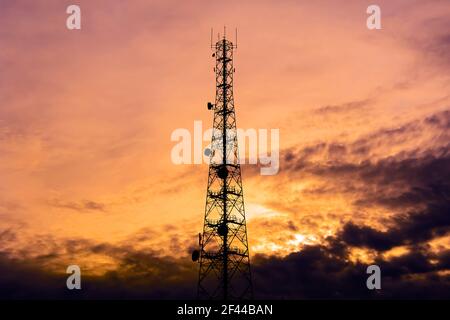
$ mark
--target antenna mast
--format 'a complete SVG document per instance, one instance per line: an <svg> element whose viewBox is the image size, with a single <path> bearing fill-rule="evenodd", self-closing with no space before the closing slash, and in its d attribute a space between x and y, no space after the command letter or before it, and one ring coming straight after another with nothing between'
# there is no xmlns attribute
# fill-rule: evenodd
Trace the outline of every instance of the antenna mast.
<svg viewBox="0 0 450 320"><path fill-rule="evenodd" d="M198 284L198 297L204 299L252 299L253 295L249 256L241 171L239 160L233 89L233 77L234 73L233 60L233 51L236 47L231 41L226 40L225 28L223 38L218 40L213 47L216 66L216 97L215 104L208 103L208 109L214 111L213 130L211 144L210 160L203 232L200 236L200 251L194 251L192 256L194 261L199 260L200 264Z"/></svg>

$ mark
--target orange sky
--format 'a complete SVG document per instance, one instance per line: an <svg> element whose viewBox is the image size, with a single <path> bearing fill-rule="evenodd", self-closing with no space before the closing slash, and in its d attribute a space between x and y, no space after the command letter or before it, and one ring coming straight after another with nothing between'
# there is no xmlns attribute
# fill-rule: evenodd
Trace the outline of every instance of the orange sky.
<svg viewBox="0 0 450 320"><path fill-rule="evenodd" d="M356 165L369 161L376 163L435 151L448 143L448 134L425 119L450 108L448 19L450 8L447 1L377 1L382 11L382 30L367 30L366 9L369 1L299 1L132 1L77 1L82 11L82 30L69 32L65 26L67 1L19 1L0 2L0 230L15 235L14 240L0 242L1 251L19 259L57 251L57 262L79 261L95 274L114 267L114 261L106 256L69 256L58 245L74 238L97 243L128 244L138 248L150 248L162 255L178 256L187 254L202 227L207 177L207 165L174 165L170 158L172 131L178 128L193 129L194 120L202 120L205 126L211 126L212 114L206 110L206 102L214 99L214 76L209 39L211 26L220 31L226 25L239 30L239 47L235 54L235 99L238 127L243 128L280 128L281 170L277 176L260 176L251 168L244 166L243 180L251 253L285 254L299 250L302 245L322 243L325 236L334 235L348 221L385 230L398 209L375 204L363 205L361 192L380 192L364 180L327 171L327 164L343 163ZM297 173L287 159L289 152L297 153L314 170ZM437 242L448 248L449 241L444 237ZM403 187L392 186L391 195ZM368 259L366 251L360 259ZM52 269L60 265L46 265Z"/></svg>

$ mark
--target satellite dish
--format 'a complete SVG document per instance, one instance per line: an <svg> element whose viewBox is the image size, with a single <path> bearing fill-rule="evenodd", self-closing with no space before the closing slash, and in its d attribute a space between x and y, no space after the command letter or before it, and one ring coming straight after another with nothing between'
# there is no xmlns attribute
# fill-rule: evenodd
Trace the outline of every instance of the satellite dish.
<svg viewBox="0 0 450 320"><path fill-rule="evenodd" d="M222 224L218 227L217 231L220 236L224 236L228 234L228 228L226 224Z"/></svg>
<svg viewBox="0 0 450 320"><path fill-rule="evenodd" d="M224 179L226 179L228 175L228 169L224 166L223 166L219 168L217 173L219 177L219 178Z"/></svg>
<svg viewBox="0 0 450 320"><path fill-rule="evenodd" d="M192 261L195 262L199 260L200 254L199 250L194 250L192 253Z"/></svg>

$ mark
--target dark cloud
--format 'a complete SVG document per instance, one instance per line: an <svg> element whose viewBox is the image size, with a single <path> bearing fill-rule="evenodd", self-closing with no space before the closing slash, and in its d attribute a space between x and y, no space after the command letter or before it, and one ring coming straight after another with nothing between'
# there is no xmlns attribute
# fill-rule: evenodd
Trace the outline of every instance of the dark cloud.
<svg viewBox="0 0 450 320"><path fill-rule="evenodd" d="M16 240L17 238L16 233L11 229L7 229L5 230L1 230L0 233L0 242L4 243L7 242L12 242Z"/></svg>
<svg viewBox="0 0 450 320"><path fill-rule="evenodd" d="M341 230L324 245L306 246L300 251L283 258L257 256L254 260L254 273L261 297L268 298L450 298L449 259L450 251L446 248L434 254L427 242L450 234L450 139L449 135L450 111L444 111L429 116L421 120L412 121L394 128L382 129L348 144L330 143L320 143L300 149L291 149L284 153L281 164L282 172L294 182L306 175L311 175L326 181L326 186L307 190L301 193L351 193L355 198L355 209L363 211L369 207L378 207L392 211L392 218L386 220L386 229L382 231L370 226L348 222L342 225ZM382 290L376 292L368 291L364 283L367 278L365 271L367 266L350 260L349 251L353 248L369 249L375 256L375 263L381 267L383 278ZM430 144L382 158L371 159L371 155L376 148L385 148L412 141L425 132L434 138L429 140ZM408 247L408 254L386 259L381 253L399 246Z"/></svg>
<svg viewBox="0 0 450 320"><path fill-rule="evenodd" d="M293 148L286 151L282 156L280 172L293 182L308 176L327 183L321 186L315 185L310 189L302 190L304 194L322 193L338 194L350 194L355 198L354 205L362 210L368 207L380 206L393 211L403 210L404 215L414 208L422 210L432 202L438 201L447 202L450 186L450 114L448 110L428 116L422 120L413 121L392 129L387 128L360 138L353 142L345 144L341 143L318 143L314 145L298 149ZM425 132L431 135L430 143L385 157L370 157L375 148L395 148L397 144L407 141L414 141L417 134Z"/></svg>
<svg viewBox="0 0 450 320"><path fill-rule="evenodd" d="M450 111L444 111L429 116L423 119L410 122L393 129L385 129L361 138L354 142L346 145L340 144L321 143L295 151L289 150L283 162L282 170L294 181L307 174L326 180L326 186L302 191L303 194L334 193L350 193L354 199L355 211L361 211L362 215L367 208L378 207L391 211L392 217L386 221L387 230L381 231L366 225L360 225L350 222L342 226L339 237L346 245L371 249L378 251L386 251L397 246L416 245L450 234L450 145L448 141L434 146L426 146L406 152L402 152L388 157L372 160L368 157L358 162L349 160L346 154L362 154L361 149L367 154L382 143L387 146L396 141L405 141L409 136L426 129L438 138L447 137L450 120Z"/></svg>
<svg viewBox="0 0 450 320"><path fill-rule="evenodd" d="M418 299L437 299L450 298L450 277L445 275L439 275L438 271L448 271L448 259L449 251L436 255L413 251L403 256L387 260L378 257L376 264L380 267L382 277L381 290L368 290L366 286L367 275L366 270L368 265L357 262L351 262L346 248L338 244L330 243L326 246L307 246L300 252L293 253L286 257L280 258L257 256L254 260L253 274L259 298L267 299L271 298L298 299L405 299L413 298ZM435 259L435 264L431 263L431 259Z"/></svg>
<svg viewBox="0 0 450 320"><path fill-rule="evenodd" d="M338 105L329 105L321 107L315 110L316 113L324 115L326 114L342 112L347 112L356 109L360 109L366 107L372 103L372 100L368 99L364 100L354 101Z"/></svg>
<svg viewBox="0 0 450 320"><path fill-rule="evenodd" d="M90 200L84 200L79 202L69 201L63 201L58 199L54 199L50 201L47 203L51 206L59 208L69 209L81 212L92 211L105 211L106 207L107 206L103 203L99 202Z"/></svg>
<svg viewBox="0 0 450 320"><path fill-rule="evenodd" d="M197 272L196 264L192 263L188 257L176 258L165 256L161 257L151 250L137 250L130 246L116 246L105 243L96 243L91 240L67 240L58 245L64 249L30 258L24 259L9 258L6 254L0 254L0 298L5 299L157 299L194 298ZM115 269L99 276L83 275L84 265L79 263L82 274L82 290L71 291L66 288L66 280L69 275L64 273L67 266L58 261L62 257L70 258L71 264L77 264L77 258L88 254L93 254L107 256L116 261L117 265ZM59 272L46 270L46 265L59 268Z"/></svg>
<svg viewBox="0 0 450 320"><path fill-rule="evenodd" d="M253 260L253 275L256 298L299 299L331 298L335 299L370 298L450 298L450 277L438 273L449 269L450 251L432 254L420 248L405 255L387 260L380 257L374 262L381 267L382 277L382 289L378 291L369 291L366 286L367 273L365 264L350 261L348 247L338 238L330 238L326 245L307 246L302 250L282 258L278 257L257 255ZM166 257L157 257L150 251L136 251L129 248L99 245L91 251L106 253L120 259L117 268L100 276L82 276L82 291L71 291L66 289L65 284L67 276L63 270L59 273L51 273L35 267L37 261L18 261L0 254L0 298L5 299L160 299L195 298L197 274L197 264L191 262L188 257L177 259Z"/></svg>
<svg viewBox="0 0 450 320"><path fill-rule="evenodd" d="M432 62L440 68L450 68L450 34L448 30L450 30L450 23L447 15L443 14L442 16L429 19L424 21L421 26L426 32L417 37L417 36L410 40L410 43L421 51L425 59Z"/></svg>
<svg viewBox="0 0 450 320"><path fill-rule="evenodd" d="M432 125L437 128L448 129L450 129L450 110L445 110L440 113L431 115L425 118L425 123Z"/></svg>
<svg viewBox="0 0 450 320"><path fill-rule="evenodd" d="M150 249L138 250L131 245L115 245L80 239L61 241L59 250L32 258L14 259L4 253L0 254L0 298L5 299L177 299L181 298L194 299L196 292L198 265L185 256L177 258L162 256ZM285 257L257 255L252 259L254 284L256 298L293 299L306 299L327 298L340 299L363 298L371 299L384 298L450 298L450 276L440 272L450 270L450 250L432 253L425 246L411 246L411 250L405 255L388 259L379 254L375 261L382 271L382 291L369 291L366 286L367 273L365 264L351 261L348 240L341 232L334 237L330 237L323 245L311 245L303 247L301 251L293 253ZM62 251L76 265L76 257L80 255L92 254L108 256L116 262L116 268L99 276L83 275L84 266L80 265L82 273L82 291L69 291L65 286L67 275L65 271L66 266L56 262L61 256ZM60 272L45 271L44 267L53 261L59 266ZM353 243L358 246L365 244Z"/></svg>
<svg viewBox="0 0 450 320"><path fill-rule="evenodd" d="M380 160L379 166L385 165L389 168L391 162L402 160L413 162L418 158L434 157L439 158L446 157L450 152L450 110L445 110L428 116L421 120L415 120L405 123L393 128L383 128L373 133L360 137L351 143L329 142L320 142L300 148L291 148L280 153L281 157L280 170L291 174L300 173L308 173L323 174L336 172L337 174L357 172L361 169L373 167L372 155L377 148L387 148L409 142L417 147L410 150L404 150L393 156ZM423 136L424 132L434 135L427 145L417 145L416 140ZM348 157L356 157L359 162L350 162Z"/></svg>
<svg viewBox="0 0 450 320"><path fill-rule="evenodd" d="M422 243L431 240L435 238L444 236L450 233L450 198L442 198L442 202L435 201L429 204L423 211L411 213L394 217L391 223L395 226L385 231L379 231L367 226L358 226L352 223L345 224L340 236L346 243L353 246L370 248L380 251L388 250L394 247L404 245L413 245Z"/></svg>

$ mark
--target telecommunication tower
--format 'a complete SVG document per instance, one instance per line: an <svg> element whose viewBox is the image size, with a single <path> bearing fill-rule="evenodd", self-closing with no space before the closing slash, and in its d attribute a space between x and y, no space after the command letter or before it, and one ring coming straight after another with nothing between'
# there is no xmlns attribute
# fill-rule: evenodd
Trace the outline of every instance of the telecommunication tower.
<svg viewBox="0 0 450 320"><path fill-rule="evenodd" d="M195 250L192 255L193 261L199 261L198 298L203 299L252 299L253 295L245 214L241 170L239 159L235 112L233 92L233 77L235 70L233 66L233 50L237 46L227 39L224 31L223 37L218 39L217 43L211 45L215 59L216 93L215 104L208 102L207 107L214 112L213 129L210 148L205 150L205 154L210 158L203 232L199 236L199 250Z"/></svg>

